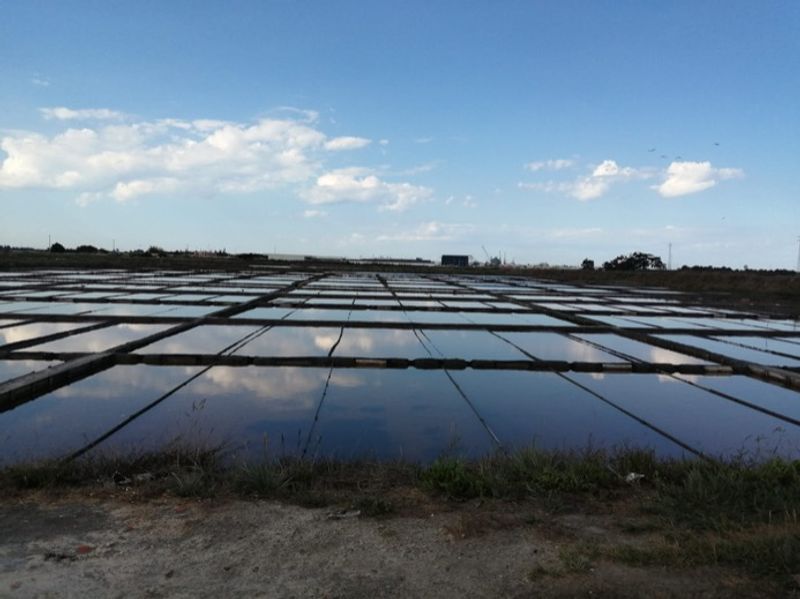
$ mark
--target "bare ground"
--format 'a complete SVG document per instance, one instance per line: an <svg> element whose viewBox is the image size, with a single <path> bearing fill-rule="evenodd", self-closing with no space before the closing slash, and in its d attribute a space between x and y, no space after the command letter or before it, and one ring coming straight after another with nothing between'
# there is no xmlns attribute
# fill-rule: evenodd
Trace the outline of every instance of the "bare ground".
<svg viewBox="0 0 800 599"><path fill-rule="evenodd" d="M669 569L661 567L633 568L592 556L594 544L648 543L648 532L632 532L635 522L622 516L576 514L554 516L529 505L484 505L474 502L448 507L429 501L418 502L415 512L376 520L333 508L312 509L270 501L190 500L166 496L143 500L74 493L54 498L35 494L7 500L0 507L0 597L426 597L689 597L770 596L770 591L733 572L719 568Z"/></svg>

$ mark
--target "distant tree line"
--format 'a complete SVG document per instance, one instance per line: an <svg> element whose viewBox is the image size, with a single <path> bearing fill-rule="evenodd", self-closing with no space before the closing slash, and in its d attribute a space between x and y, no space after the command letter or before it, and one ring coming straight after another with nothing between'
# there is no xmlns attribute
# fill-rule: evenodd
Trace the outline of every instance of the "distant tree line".
<svg viewBox="0 0 800 599"><path fill-rule="evenodd" d="M743 271L748 272L756 272L764 274L781 275L794 275L798 272L790 269L752 269L745 265L742 269L735 269L725 266L712 266L694 265L692 266L684 265L678 270L682 271L695 272L739 272Z"/></svg>
<svg viewBox="0 0 800 599"><path fill-rule="evenodd" d="M171 252L166 250L159 246L153 245L146 250L137 249L121 253L139 257L165 257L171 255L195 255L200 254L220 256L228 256L226 249L208 252L184 251L179 251ZM49 247L49 252L54 253L106 254L111 253L105 249L86 244L79 245L73 249L69 249L59 242L55 242Z"/></svg>
<svg viewBox="0 0 800 599"><path fill-rule="evenodd" d="M62 253L69 252L89 254L98 254L96 253L107 254L111 252L102 248L98 248L92 245L79 245L73 251L67 248L59 242L55 242L50 246L49 251L52 253Z"/></svg>
<svg viewBox="0 0 800 599"><path fill-rule="evenodd" d="M641 271L648 270L665 270L666 266L660 257L642 252L635 252L628 255L620 255L610 261L603 263L603 270Z"/></svg>
<svg viewBox="0 0 800 599"><path fill-rule="evenodd" d="M665 270L666 266L660 257L642 252L634 252L626 255L620 255L612 260L603 263L601 269L611 271L630 271ZM683 265L678 270L684 272L755 272L774 275L796 275L797 271L786 269L751 269L745 264L742 269L737 269L726 266L698 265ZM581 262L580 269L592 271L596 269L594 260L586 258Z"/></svg>
<svg viewBox="0 0 800 599"><path fill-rule="evenodd" d="M654 255L642 252L635 252L625 255L620 255L613 259L603 263L602 269L609 271L633 271L656 270L665 270L666 267L661 258ZM595 270L595 264L593 260L586 258L581 262L581 269L586 270Z"/></svg>

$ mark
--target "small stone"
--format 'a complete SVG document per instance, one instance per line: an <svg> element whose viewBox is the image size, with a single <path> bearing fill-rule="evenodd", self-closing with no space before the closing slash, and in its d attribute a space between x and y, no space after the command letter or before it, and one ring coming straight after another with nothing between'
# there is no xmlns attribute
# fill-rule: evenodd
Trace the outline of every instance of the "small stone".
<svg viewBox="0 0 800 599"><path fill-rule="evenodd" d="M118 472L115 471L112 476L112 479L115 484L121 486L125 486L130 485L132 481L127 477Z"/></svg>

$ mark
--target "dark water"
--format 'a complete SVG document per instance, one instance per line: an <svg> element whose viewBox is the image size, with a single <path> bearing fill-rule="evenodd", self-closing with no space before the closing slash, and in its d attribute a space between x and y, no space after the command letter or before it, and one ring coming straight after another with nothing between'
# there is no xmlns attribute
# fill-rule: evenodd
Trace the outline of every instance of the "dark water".
<svg viewBox="0 0 800 599"><path fill-rule="evenodd" d="M193 445L224 445L233 455L249 457L295 455L428 461L446 452L472 456L532 445L549 449L646 447L665 457L700 454L800 457L800 392L744 376L680 375L566 371L562 373L502 369L444 370L275 366L222 367L118 365L18 405L0 399L0 464L65 455L77 451L141 409L152 406L92 451L98 453L155 450L175 442ZM619 368L643 362L702 366L712 363L693 353L693 348L772 367L800 368L800 338L796 322L734 318L727 312L678 305L680 294L647 295L611 288L583 288L503 277L436 280L420 275L385 275L390 291L372 275L334 275L231 316L228 323L204 324L141 346L135 354L167 358L180 354L236 354L244 356L294 358L452 358L520 364L539 361L606 364ZM101 352L167 330L175 323L147 322L146 317L199 318L224 307L191 303L210 299L236 305L305 279L307 274L145 273L105 272L0 273L0 346L29 340L32 345L0 356L0 383L60 364L58 360L43 361L25 352ZM501 330L505 327L576 327L576 313L599 326L637 330L690 346L685 354L612 330L566 334L550 330ZM107 316L123 319L104 328L81 334L68 334ZM241 323L241 319L282 320L278 325ZM637 311L663 311L663 316L638 316ZM64 333L64 338L38 342L39 337ZM83 313L78 323L56 319ZM614 316L592 316L598 310L614 311ZM725 331L744 331L748 334L725 337ZM671 329L691 330L691 335L669 333ZM50 314L55 322L36 320Z"/></svg>

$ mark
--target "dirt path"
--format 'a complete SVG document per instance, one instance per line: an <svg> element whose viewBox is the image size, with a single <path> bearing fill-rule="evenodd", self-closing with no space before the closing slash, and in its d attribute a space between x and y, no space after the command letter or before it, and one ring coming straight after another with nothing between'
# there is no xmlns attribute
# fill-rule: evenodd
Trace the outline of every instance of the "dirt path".
<svg viewBox="0 0 800 599"><path fill-rule="evenodd" d="M0 506L0 596L7 597L470 597L642 596L709 597L753 594L735 576L719 571L671 571L631 568L605 562L591 563L565 559L564 549L614 537L627 542L605 519L566 515L556 521L526 523L513 513L497 514L470 508L411 517L399 516L381 520L361 518L352 513L283 505L275 502L220 501L204 502L165 498L133 503L72 497L53 501L25 500Z"/></svg>

